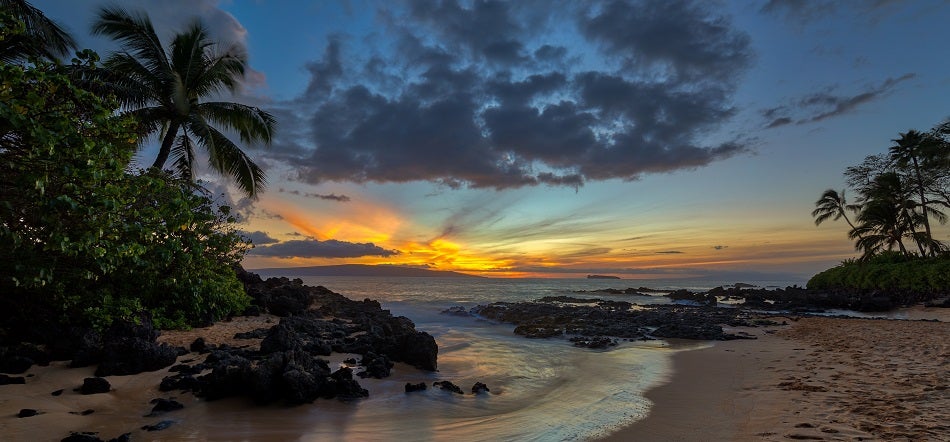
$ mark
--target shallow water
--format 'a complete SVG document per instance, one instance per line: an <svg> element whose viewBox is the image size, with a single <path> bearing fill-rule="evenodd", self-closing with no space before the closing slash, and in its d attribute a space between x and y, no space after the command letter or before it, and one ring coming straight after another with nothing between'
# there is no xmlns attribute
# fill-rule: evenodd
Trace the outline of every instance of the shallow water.
<svg viewBox="0 0 950 442"><path fill-rule="evenodd" d="M564 339L531 340L513 334L511 325L493 323L475 318L444 315L441 311L452 306L471 306L498 301L525 301L547 296L599 297L648 304L670 302L665 297L578 293L574 291L645 286L639 281L596 280L511 280L440 278L305 277L307 285L321 285L354 299L370 298L379 300L384 308L415 321L417 329L433 334L439 345L439 373L427 373L399 364L390 379L359 381L371 393L368 399L350 403L319 401L313 406L284 410L275 421L271 417L263 427L250 422L266 420L258 414L241 417L247 412L236 406L233 413L214 412L219 424L199 430L202 434L178 434L187 438L242 439L252 434L257 438L308 440L585 440L606 434L645 416L651 406L642 393L669 376L671 347L662 341L624 342L608 352L576 348ZM448 380L460 386L468 394L458 395L431 388L435 380ZM424 392L404 394L405 382L425 382L431 387ZM490 394L475 396L469 392L475 382L484 382L491 390ZM650 288L673 289L680 287L654 281Z"/></svg>

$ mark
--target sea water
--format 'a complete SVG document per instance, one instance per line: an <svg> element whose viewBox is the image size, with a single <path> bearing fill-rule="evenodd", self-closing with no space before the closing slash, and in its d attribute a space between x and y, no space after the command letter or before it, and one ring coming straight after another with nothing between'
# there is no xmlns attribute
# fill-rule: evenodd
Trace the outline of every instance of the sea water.
<svg viewBox="0 0 950 442"><path fill-rule="evenodd" d="M395 315L413 319L417 329L432 334L439 345L438 372L428 373L399 363L390 378L359 380L371 393L368 399L347 403L316 402L312 407L283 414L281 423L271 422L275 436L297 434L300 440L451 440L586 440L606 435L647 415L651 404L643 395L646 390L669 378L671 353L689 347L673 346L663 341L623 342L608 351L577 348L565 339L527 339L512 333L513 325L440 313L452 306L472 307L497 301L527 301L549 296L597 297L643 304L669 303L664 296L612 295L592 290L646 286L657 289L705 289L735 282L652 280L431 278L335 277L301 277L307 285L320 285L353 299L374 298ZM468 394L456 395L430 387L437 380L448 380L460 386ZM430 388L424 392L406 394L403 389L405 382L425 382ZM474 395L469 392L475 381L488 384L490 394ZM262 436L263 428L246 428L247 432ZM217 435L230 433L224 427Z"/></svg>

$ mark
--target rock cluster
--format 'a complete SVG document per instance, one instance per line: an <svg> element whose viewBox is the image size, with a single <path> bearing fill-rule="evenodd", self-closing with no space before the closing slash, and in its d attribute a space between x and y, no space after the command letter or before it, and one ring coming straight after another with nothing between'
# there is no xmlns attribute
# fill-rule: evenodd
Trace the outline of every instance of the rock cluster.
<svg viewBox="0 0 950 442"><path fill-rule="evenodd" d="M591 348L606 348L616 344L615 338L632 340L664 338L715 340L742 339L746 336L725 333L721 325L738 326L759 326L759 316L740 309L687 305L659 305L637 306L636 310L629 302L565 297L549 297L533 302L510 303L500 302L475 307L473 311L488 319L515 324L514 333L531 338L545 338L569 335L576 346Z"/></svg>
<svg viewBox="0 0 950 442"><path fill-rule="evenodd" d="M369 395L354 378L352 369L348 366L332 371L326 360L319 358L332 352L361 354L359 377L388 377L395 361L403 362L428 371L436 371L438 349L434 339L427 333L416 331L413 323L405 317L394 317L373 300L354 301L323 287L306 287L301 281L284 278L261 279L255 275L246 273L239 275L256 303L263 311L283 315L279 323L267 329L244 333L240 337L263 337L258 350L225 346L210 346L198 340L190 346L197 352L205 351L209 354L202 363L172 367L177 374L166 377L159 386L162 391L185 390L209 399L237 396L249 397L260 403L279 401L291 404L308 403L320 398L357 399Z"/></svg>

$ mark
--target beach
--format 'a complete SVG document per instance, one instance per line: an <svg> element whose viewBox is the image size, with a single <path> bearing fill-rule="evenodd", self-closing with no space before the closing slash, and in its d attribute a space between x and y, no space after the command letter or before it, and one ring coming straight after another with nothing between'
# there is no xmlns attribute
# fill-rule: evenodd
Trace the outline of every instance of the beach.
<svg viewBox="0 0 950 442"><path fill-rule="evenodd" d="M645 393L653 403L648 417L611 435L604 440L696 441L869 440L950 441L950 322L939 322L828 318L811 317L789 322L789 326L755 331L758 340L718 342L707 348L681 352L673 356L673 374L668 382Z"/></svg>
<svg viewBox="0 0 950 442"><path fill-rule="evenodd" d="M938 322L859 319L777 317L790 325L742 329L758 339L705 343L671 341L673 370L662 383L645 393L652 404L647 417L608 436L605 440L695 441L712 440L758 441L763 440L948 440L950 400L950 322ZM26 385L0 386L0 431L6 440L59 440L76 430L93 431L105 440L130 432L132 440L228 440L243 433L248 440L318 440L301 433L300 423L324 414L348 416L350 404L323 400L300 407L268 406L259 408L243 398L206 402L188 394L162 393L156 387L168 369L132 376L110 376L113 392L86 396L70 390L92 375L93 368L66 369L63 362L32 368ZM209 344L256 345L255 341L233 340L234 333L274 324L278 317L241 318L186 332L165 332L159 340L185 346L197 336L205 337ZM371 391L394 393L403 383L419 379L416 369L399 364L390 380L366 380ZM185 405L184 409L149 417L151 398L174 398ZM354 428L341 426L337 440L376 440L370 427L360 434L347 433ZM441 440L437 427L430 432L409 434L404 439ZM167 420L173 423L167 430L148 433L140 427ZM17 419L16 414L25 407L40 410L37 416ZM59 397L50 392L66 388ZM334 355L334 364L345 355Z"/></svg>

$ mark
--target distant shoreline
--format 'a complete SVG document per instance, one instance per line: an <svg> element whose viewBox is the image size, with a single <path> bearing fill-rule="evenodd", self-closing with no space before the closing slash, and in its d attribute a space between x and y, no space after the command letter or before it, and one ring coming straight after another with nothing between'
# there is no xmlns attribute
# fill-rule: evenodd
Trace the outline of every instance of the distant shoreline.
<svg viewBox="0 0 950 442"><path fill-rule="evenodd" d="M270 276L285 276L289 277L308 276L343 276L366 277L441 277L464 278L484 278L480 276L451 271L440 271L409 267L378 265L344 264L346 265L268 268L256 269L248 269L249 271Z"/></svg>

